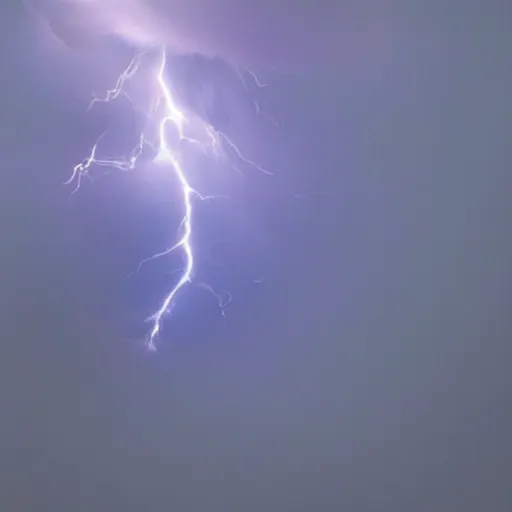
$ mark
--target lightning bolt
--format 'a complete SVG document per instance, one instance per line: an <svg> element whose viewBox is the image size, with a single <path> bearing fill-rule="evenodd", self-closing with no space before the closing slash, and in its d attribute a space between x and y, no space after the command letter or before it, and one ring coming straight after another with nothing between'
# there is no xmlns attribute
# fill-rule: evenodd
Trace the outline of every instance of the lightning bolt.
<svg viewBox="0 0 512 512"><path fill-rule="evenodd" d="M166 55L165 50L162 54L161 64L158 74L158 82L165 103L166 113L159 126L159 147L156 162L169 163L173 168L180 184L185 212L182 220L183 232L180 240L165 253L169 253L178 248L182 248L185 255L185 268L178 281L165 298L161 306L152 317L153 325L148 338L148 349L155 350L155 340L160 331L163 317L169 309L174 298L183 287L190 282L194 266L194 256L191 244L192 226L192 197L196 192L190 185L180 163L167 144L166 139L166 125L171 123L177 128L180 140L185 140L183 129L184 115L176 106L169 87L165 79Z"/></svg>
<svg viewBox="0 0 512 512"><path fill-rule="evenodd" d="M122 94L126 95L129 100L131 100L125 89L125 83L133 78L138 72L144 53L137 53L132 59L127 67L119 76L114 87L114 88L107 90L103 98L99 98L95 96L89 105L88 111L98 102L106 103L114 100Z"/></svg>
<svg viewBox="0 0 512 512"><path fill-rule="evenodd" d="M180 225L180 235L178 240L168 248L142 261L137 270L144 264L155 259L168 255L179 248L184 255L184 266L176 283L163 299L160 306L148 319L152 324L145 340L147 348L152 351L156 350L156 342L161 331L164 318L171 311L176 298L183 288L192 282L195 265L194 251L192 246L193 224L193 206L194 198L202 200L220 196L204 196L191 186L183 162L184 150L188 144L199 147L202 151L228 160L225 150L226 145L239 160L266 174L272 174L251 160L247 159L233 142L223 133L216 130L203 120L186 114L179 108L166 75L167 63L167 55L164 48L160 54L159 64L152 81L156 87L158 97L148 117L157 124L158 130L155 143L143 132L129 156L123 159L98 158L98 149L105 133L98 138L87 157L80 163L74 167L72 174L65 184L75 184L72 194L76 193L80 188L84 177L90 177L89 172L94 166L111 168L123 171L134 170L147 147L154 151L153 164L164 166L174 172L180 191L184 213ZM123 95L134 104L125 89L127 82L133 78L139 70L142 59L146 54L138 54L131 61L126 69L120 75L113 89L108 90L103 98L94 98L89 107L90 109L98 102L111 102ZM226 307L233 299L229 292L217 293L211 286L204 283L198 283L199 287L211 293L217 301L224 316ZM172 128L177 136L177 142L172 144L168 142L168 132ZM187 131L189 127L202 134L201 139L189 135ZM159 109L161 117L156 121L152 118ZM208 139L208 143L202 142L202 138Z"/></svg>

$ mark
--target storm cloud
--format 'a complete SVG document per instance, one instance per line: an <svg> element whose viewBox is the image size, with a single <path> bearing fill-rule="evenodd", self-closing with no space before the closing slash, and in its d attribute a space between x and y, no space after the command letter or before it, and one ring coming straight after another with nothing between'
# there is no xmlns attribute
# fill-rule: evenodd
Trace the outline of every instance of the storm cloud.
<svg viewBox="0 0 512 512"><path fill-rule="evenodd" d="M286 69L330 62L339 58L342 48L354 45L355 41L365 39L369 20L365 18L363 9L350 7L341 2L325 0L195 0L28 0L28 4L45 18L55 34L69 45L78 48L86 46L102 35L115 35L136 46L165 45L179 53L200 53L207 56L222 58L235 65L265 69Z"/></svg>

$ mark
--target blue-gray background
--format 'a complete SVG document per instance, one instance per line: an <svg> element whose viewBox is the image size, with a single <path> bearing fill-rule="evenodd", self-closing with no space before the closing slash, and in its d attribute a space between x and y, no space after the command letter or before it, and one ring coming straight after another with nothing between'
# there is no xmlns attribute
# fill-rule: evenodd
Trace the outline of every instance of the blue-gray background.
<svg viewBox="0 0 512 512"><path fill-rule="evenodd" d="M510 9L489 7L478 12L461 4L411 15L376 13L388 26L386 60L357 59L319 75L270 76L272 87L256 93L281 123L279 131L262 118L241 117L237 139L252 156L281 171L280 185L249 171L245 185L225 179L234 198L228 207L213 206L216 214L199 213L198 229L211 226L226 243L213 255L212 277L236 294L224 320L208 296L195 291L183 299L156 355L148 356L136 342L139 317L163 291L153 275L132 284L125 278L141 256L167 242L166 215L177 216L151 172L132 178L109 176L70 201L61 183L104 123L123 120L118 110L99 118L84 114L83 86L51 62L46 63L24 34L26 20L17 6L2 5L0 135L1 161L0 372L0 503L2 510L308 511L313 510L506 511L511 509L510 397L511 177L511 122ZM298 200L287 192L287 182L312 196Z"/></svg>

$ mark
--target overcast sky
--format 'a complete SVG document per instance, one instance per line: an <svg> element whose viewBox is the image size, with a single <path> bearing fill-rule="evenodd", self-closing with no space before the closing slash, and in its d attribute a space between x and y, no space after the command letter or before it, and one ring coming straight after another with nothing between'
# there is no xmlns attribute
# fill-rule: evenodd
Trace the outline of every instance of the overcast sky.
<svg viewBox="0 0 512 512"><path fill-rule="evenodd" d="M166 246L179 223L181 213L163 176L149 167L132 174L112 174L84 187L72 200L62 183L104 127L130 126L132 119L122 105L86 114L89 93L106 86L125 64L127 55L117 48L100 47L80 55L50 53L15 1L1 6L0 148L2 152L0 304L0 506L1 510L233 512L372 511L508 511L512 508L510 431L512 210L510 196L512 87L510 9L488 6L480 12L461 2L437 8L419 4L414 13L382 9L371 16L379 30L318 73L310 60L295 74L265 73L268 88L253 91L264 109L280 121L279 129L265 116L257 116L231 81L224 88L230 115L227 130L251 157L277 173L274 179L244 168L245 178L215 165L204 184L228 193L231 201L199 205L196 221L202 280L233 293L234 300L223 318L210 295L191 287L168 320L157 354L147 354L138 341L146 328L140 321L155 307L180 265L179 257L160 263L134 279L126 279L141 258Z"/></svg>

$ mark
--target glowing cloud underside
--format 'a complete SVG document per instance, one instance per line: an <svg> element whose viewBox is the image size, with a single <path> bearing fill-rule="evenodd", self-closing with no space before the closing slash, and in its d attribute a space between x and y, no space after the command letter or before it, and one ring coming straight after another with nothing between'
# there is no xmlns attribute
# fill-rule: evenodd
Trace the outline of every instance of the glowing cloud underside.
<svg viewBox="0 0 512 512"><path fill-rule="evenodd" d="M181 234L178 240L169 248L142 261L139 268L145 263L180 249L184 256L184 267L177 282L163 299L160 306L149 319L151 327L145 341L148 348L153 351L156 349L156 342L161 330L164 317L170 312L179 293L192 280L194 271L194 252L192 244L193 214L193 203L195 198L201 200L211 198L197 192L189 183L183 161L185 145L195 145L217 157L225 157L223 148L226 144L242 161L255 167L264 173L271 174L251 161L244 158L240 151L228 137L197 117L191 118L179 109L173 95L171 86L166 76L167 60L166 52L162 49L159 64L154 75L147 76L152 85L156 85L157 95L156 106L149 115L150 120L157 129L157 141L152 141L143 131L136 146L129 157L125 159L102 159L97 157L97 151L104 134L101 135L93 146L89 156L74 168L73 172L66 184L75 184L73 194L79 190L83 177L86 177L93 166L115 168L123 171L135 169L139 159L147 146L156 152L153 161L156 165L165 166L175 174L180 190L184 212L181 223ZM114 88L108 91L102 99L95 98L91 104L116 100L121 95L126 95L125 84L138 73L145 54L139 54L134 57L128 66L119 77ZM226 292L222 296L205 283L198 283L199 286L208 291L216 298L223 313L225 308L231 301L231 295ZM167 132L172 129L178 134L176 138L169 137ZM189 127L195 135L199 132L201 136L188 136ZM177 139L172 145L168 139ZM209 142L202 142L203 137Z"/></svg>

